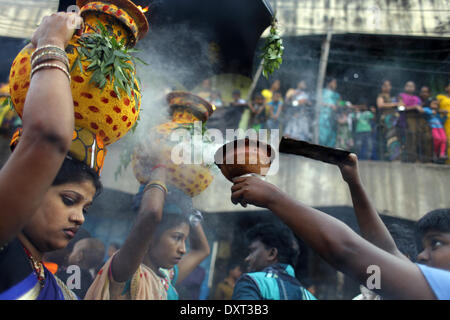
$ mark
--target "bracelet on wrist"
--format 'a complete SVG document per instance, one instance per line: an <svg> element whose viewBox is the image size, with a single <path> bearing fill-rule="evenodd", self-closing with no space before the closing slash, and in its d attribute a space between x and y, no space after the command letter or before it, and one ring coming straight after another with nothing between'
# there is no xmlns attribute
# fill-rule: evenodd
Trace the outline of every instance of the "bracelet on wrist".
<svg viewBox="0 0 450 320"><path fill-rule="evenodd" d="M36 72L43 69L50 69L55 68L60 70L64 72L70 82L71 81L71 77L67 69L55 63L41 63L32 69L30 76L30 80Z"/></svg>
<svg viewBox="0 0 450 320"><path fill-rule="evenodd" d="M144 189L144 193L145 192L151 188L157 188L164 192L166 195L168 192L168 191L167 187L166 187L164 182L157 180L153 180L149 182L148 182Z"/></svg>

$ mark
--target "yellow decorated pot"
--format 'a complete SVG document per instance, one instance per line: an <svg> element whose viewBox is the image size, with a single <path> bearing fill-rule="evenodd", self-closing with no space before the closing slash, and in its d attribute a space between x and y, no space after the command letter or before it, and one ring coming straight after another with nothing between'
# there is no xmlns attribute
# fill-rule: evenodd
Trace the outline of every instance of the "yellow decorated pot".
<svg viewBox="0 0 450 320"><path fill-rule="evenodd" d="M158 159L165 159L161 162L167 167L167 183L176 187L191 197L197 196L208 187L214 178L210 171L209 165L201 164L176 164L171 160L172 148L177 144L169 139L171 133L180 126L191 125L196 121L206 122L209 117L213 112L214 108L211 104L199 97L186 92L179 91L170 93L167 97L167 101L169 105L172 116L172 121L161 124L151 129L148 140L144 143L137 146L134 151L132 157L132 165L135 176L139 182L144 184L149 182L151 171L156 165L160 164Z"/></svg>
<svg viewBox="0 0 450 320"><path fill-rule="evenodd" d="M66 48L71 68L71 85L74 107L75 124L80 127L86 128L101 137L105 145L113 143L125 135L133 126L138 118L141 102L141 95L139 90L131 89L131 95L127 95L125 91L120 88L115 91L110 78L102 90L90 81L93 71L86 70L91 62L87 60L81 60L83 72L77 67L72 66L79 56L76 48L80 47L78 36L74 36ZM118 41L124 39L128 47L133 46L148 30L148 23L144 15L130 0L110 0L104 1L78 0L77 5L82 8L80 12L84 19L85 25L84 34L94 32L91 27L100 22L111 32ZM30 58L35 49L29 45L22 50L15 59L10 72L10 92L12 101L18 114L22 116L23 108L30 81L31 64ZM132 64L131 60L126 62Z"/></svg>
<svg viewBox="0 0 450 320"><path fill-rule="evenodd" d="M84 163L98 174L100 175L103 167L104 161L107 151L100 137L99 137L87 129L75 126L73 134L72 141L67 157L75 159ZM10 147L13 151L19 142L23 129L20 128L15 131L10 142Z"/></svg>

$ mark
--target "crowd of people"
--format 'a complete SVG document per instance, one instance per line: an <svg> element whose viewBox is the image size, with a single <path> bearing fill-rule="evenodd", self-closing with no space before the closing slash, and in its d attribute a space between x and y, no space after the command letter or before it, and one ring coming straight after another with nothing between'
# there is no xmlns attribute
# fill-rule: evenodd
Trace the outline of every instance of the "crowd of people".
<svg viewBox="0 0 450 320"><path fill-rule="evenodd" d="M250 102L243 99L239 90L234 90L230 103L225 103L221 98L220 92L205 89L211 84L206 83L201 92L203 97L218 107L231 106L246 106L251 113L242 129L252 128L256 130L263 129L279 129L282 135L310 142L314 142L315 126L318 126L318 144L330 147L343 149L357 153L361 160L380 160L389 161L400 160L406 162L431 162L443 164L447 162L450 150L448 144L450 133L450 122L447 115L450 110L450 83L447 83L442 93L432 97L429 86L423 85L418 91L413 81L406 81L403 91L393 94L391 81L385 80L381 83L379 93L374 101L364 98L355 98L350 101L343 100L339 93L337 78L328 78L322 92L321 101L318 102L308 89L306 80L299 81L296 87L288 89L284 94L281 90L281 80L275 80L269 88L254 93ZM318 112L314 106L319 103Z"/></svg>
<svg viewBox="0 0 450 320"><path fill-rule="evenodd" d="M430 212L417 222L422 248L415 264L401 252L373 206L361 182L356 155L352 154L339 168L351 194L356 216L361 232L361 237L342 222L322 212L293 199L278 187L254 176L242 176L234 179L231 189L231 202L245 207L249 204L268 209L279 219L280 225L259 225L248 231L249 253L246 259L247 269L237 280L238 271L230 273L227 283L233 287L232 299L312 300L316 298L295 276L293 265L299 249L292 234L299 237L333 267L365 286L368 282L368 268L375 265L381 270L380 284L371 289L384 299L450 299L450 213L448 209ZM67 248L80 230L90 206L102 189L98 168L92 168L84 162L73 157L71 146L74 129L74 107L69 78L64 71L65 65L56 59L48 68L41 68L32 75L23 113L23 132L16 139L13 152L0 173L0 299L37 299L60 300L81 298L67 284L49 270L45 263L50 252ZM84 270L91 282L83 299L118 300L163 300L178 299L176 285L194 271L211 252L200 218L194 219L183 213L187 209L180 204L168 206L171 195L166 186L167 168L161 163L152 169L150 180L142 189L135 223L122 245L112 252L106 262L102 261L105 250L103 244L89 237L76 242L60 265L76 264ZM65 48L74 33L73 23L68 23L76 14L59 13L45 18L32 37L32 44L38 48ZM335 79L324 90L325 114L320 118L324 125L324 143L334 146L339 143L339 137L330 120L339 109ZM283 110L280 93L275 85L255 97L250 108L255 115L263 114L268 102L273 127ZM288 96L299 104L308 105L308 96L301 92L303 84ZM411 97L412 90L407 89L402 102L416 109L418 100ZM230 288L223 288L221 296L229 296ZM366 122L372 118L362 114ZM363 133L365 128L363 121L360 126ZM185 244L189 238L189 251Z"/></svg>

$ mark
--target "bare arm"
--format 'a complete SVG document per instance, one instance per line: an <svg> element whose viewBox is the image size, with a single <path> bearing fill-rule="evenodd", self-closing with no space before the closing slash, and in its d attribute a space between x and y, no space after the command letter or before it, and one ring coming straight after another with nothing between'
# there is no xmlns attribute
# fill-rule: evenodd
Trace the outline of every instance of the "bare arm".
<svg viewBox="0 0 450 320"><path fill-rule="evenodd" d="M165 197L165 193L161 190L157 188L149 188L143 195L141 204L136 221L131 231L120 250L116 254L112 262L111 268L113 279L118 282L124 282L130 279L136 271L147 253L150 246L153 235L162 218ZM164 168L158 168L152 172L151 180L159 180L165 182L166 172Z"/></svg>
<svg viewBox="0 0 450 320"><path fill-rule="evenodd" d="M258 111L254 108L253 103L252 101L249 101L248 105L250 109L252 112L252 113L256 113Z"/></svg>
<svg viewBox="0 0 450 320"><path fill-rule="evenodd" d="M382 97L378 97L377 100L377 107L380 108L391 108L396 107L400 104L397 102L392 102L388 103L384 102L383 98Z"/></svg>
<svg viewBox="0 0 450 320"><path fill-rule="evenodd" d="M426 280L418 267L414 263L399 258L371 244L363 239L342 222L322 212L306 206L299 202L292 199L276 187L255 177L236 178L232 190L232 200L235 204L241 202L252 204L269 209L282 220L300 237L330 264L362 284L366 284L369 276L367 272L369 266L376 265L381 269L381 289L374 290L385 298L398 299L436 299Z"/></svg>
<svg viewBox="0 0 450 320"><path fill-rule="evenodd" d="M74 120L73 101L69 82L66 76L61 70L52 68L38 70L32 77L26 99L23 112L23 134L17 147L0 172L0 201L2 208L0 212L0 245L5 244L18 234L31 217L35 213L58 172L70 147L74 126ZM62 13L58 13L44 18L41 24L32 37L32 45L37 48L46 45L54 45L63 49L72 37L74 30L69 27L74 25L68 22L70 18L82 21L78 15ZM60 61L54 60L47 62L65 66Z"/></svg>
<svg viewBox="0 0 450 320"><path fill-rule="evenodd" d="M210 253L210 248L202 227L201 224L195 226L191 226L190 237L190 250L181 260L178 265L178 276L177 283L179 283L185 279Z"/></svg>
<svg viewBox="0 0 450 320"><path fill-rule="evenodd" d="M339 166L343 179L348 184L351 195L357 221L363 238L380 248L403 259L407 259L398 249L392 237L369 198L365 190L360 177L357 156L353 153L349 155L347 162Z"/></svg>

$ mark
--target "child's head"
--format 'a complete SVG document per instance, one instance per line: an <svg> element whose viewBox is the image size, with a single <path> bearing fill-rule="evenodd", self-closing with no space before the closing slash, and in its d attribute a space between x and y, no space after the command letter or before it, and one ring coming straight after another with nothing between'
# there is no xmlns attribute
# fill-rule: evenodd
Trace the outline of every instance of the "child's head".
<svg viewBox="0 0 450 320"><path fill-rule="evenodd" d="M337 88L337 79L335 78L329 78L327 82L326 81L327 88L329 88L331 90L335 91Z"/></svg>
<svg viewBox="0 0 450 320"><path fill-rule="evenodd" d="M409 81L407 82L406 83L404 89L406 93L411 94L413 94L415 91L415 83L413 81Z"/></svg>
<svg viewBox="0 0 450 320"><path fill-rule="evenodd" d="M422 250L417 258L418 262L433 267L443 269L450 270L450 209L438 209L428 213L418 221L416 225L422 246Z"/></svg>
<svg viewBox="0 0 450 320"><path fill-rule="evenodd" d="M280 92L278 91L274 92L273 95L272 100L275 102L277 102L281 100L282 98L282 96Z"/></svg>
<svg viewBox="0 0 450 320"><path fill-rule="evenodd" d="M429 87L427 86L422 86L420 90L420 91L419 95L422 100L428 100L430 97L431 96Z"/></svg>
<svg viewBox="0 0 450 320"><path fill-rule="evenodd" d="M257 104L263 104L264 102L264 98L262 94L260 93L256 93L253 98L254 103Z"/></svg>

